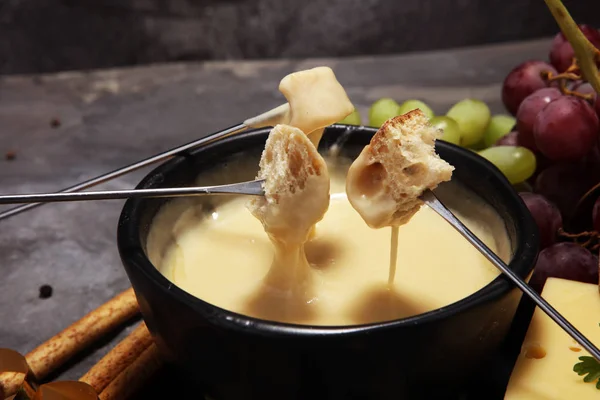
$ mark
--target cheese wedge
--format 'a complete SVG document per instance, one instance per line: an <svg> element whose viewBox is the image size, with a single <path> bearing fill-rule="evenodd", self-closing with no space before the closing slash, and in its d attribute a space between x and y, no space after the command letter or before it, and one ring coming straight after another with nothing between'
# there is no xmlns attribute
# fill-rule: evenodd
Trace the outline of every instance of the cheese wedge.
<svg viewBox="0 0 600 400"><path fill-rule="evenodd" d="M572 400L600 399L600 390L596 389L595 383L585 383L582 377L573 372L573 366L579 362L578 357L590 355L541 310L536 308L520 353L510 379L505 395L506 400ZM600 298L597 285L583 283L555 278L548 278L541 295L579 330L596 345L600 345Z"/></svg>

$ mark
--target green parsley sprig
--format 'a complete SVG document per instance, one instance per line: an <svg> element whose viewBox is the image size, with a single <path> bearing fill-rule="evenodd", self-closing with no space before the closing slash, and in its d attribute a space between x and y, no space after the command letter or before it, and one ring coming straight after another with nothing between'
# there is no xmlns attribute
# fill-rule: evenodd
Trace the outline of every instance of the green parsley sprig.
<svg viewBox="0 0 600 400"><path fill-rule="evenodd" d="M600 380L598 380L600 377L600 364L597 360L592 357L588 356L582 356L578 358L581 362L574 365L573 370L575 372L580 376L586 375L583 380L586 382L593 382L597 380L596 384L596 388L600 390Z"/></svg>

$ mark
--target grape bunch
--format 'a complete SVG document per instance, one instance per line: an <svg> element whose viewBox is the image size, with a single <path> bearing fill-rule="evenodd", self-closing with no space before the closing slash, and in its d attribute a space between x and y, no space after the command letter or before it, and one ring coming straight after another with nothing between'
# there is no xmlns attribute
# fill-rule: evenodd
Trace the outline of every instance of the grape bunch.
<svg viewBox="0 0 600 400"><path fill-rule="evenodd" d="M492 115L486 103L476 99L464 99L451 106L445 115L435 115L431 107L420 100L411 99L400 103L390 98L379 99L370 106L367 125L379 127L388 119L417 108L430 118L430 123L442 131L441 140L471 149L495 165L515 187L536 222L540 235L540 252L531 282L534 289L541 290L547 277L551 276L597 284L599 267L597 254L600 246L600 97L589 83L576 74L573 47L560 32L553 39L549 53L549 61L535 60L525 61L509 72L502 85L501 98L508 114ZM598 198L593 205L593 209L585 210L582 216L589 226L589 232L567 232L584 197L593 195L596 187ZM579 25L580 29L592 44L600 49L600 31L586 25ZM356 111L341 122L357 125L361 124L360 114Z"/></svg>
<svg viewBox="0 0 600 400"><path fill-rule="evenodd" d="M595 191L590 190L600 183L600 120L600 99L589 83L563 73L573 71L574 53L572 46L560 32L552 42L549 54L549 63L542 61L526 61L512 70L504 80L502 91L502 100L508 111L516 117L516 129L499 141L507 144L526 147L535 154L537 162L536 171L529 180L531 192L520 194L535 220L540 233L541 249L531 282L534 289L541 290L546 279L550 276L590 283L598 283L598 259L596 255L600 244L600 199L596 200L592 210L580 210L581 200ZM583 219L589 221L590 232L566 233L562 223L575 219L577 212L584 212ZM600 31L585 25L579 25L580 30L596 48L600 48ZM577 241L581 236L585 240Z"/></svg>

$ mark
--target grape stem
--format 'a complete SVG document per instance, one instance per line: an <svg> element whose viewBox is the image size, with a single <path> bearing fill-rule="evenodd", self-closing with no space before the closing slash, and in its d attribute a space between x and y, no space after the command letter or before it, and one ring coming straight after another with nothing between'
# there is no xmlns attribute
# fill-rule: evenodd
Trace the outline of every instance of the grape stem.
<svg viewBox="0 0 600 400"><path fill-rule="evenodd" d="M560 0L544 0L549 9L564 35L574 49L575 55L577 60L577 64L583 76L591 85L596 92L600 94L600 75L596 66L596 62L600 60L600 53L591 42L587 39Z"/></svg>
<svg viewBox="0 0 600 400"><path fill-rule="evenodd" d="M574 81L579 80L582 78L577 73L569 71L567 71L562 73L554 75L550 72L547 73L547 81L564 80L569 80Z"/></svg>
<svg viewBox="0 0 600 400"><path fill-rule="evenodd" d="M572 240L576 244L591 251L594 251L600 249L600 234L595 231L587 231L575 234L573 234L566 232L561 228L557 231L560 237ZM581 239L585 240L582 244L580 241Z"/></svg>
<svg viewBox="0 0 600 400"><path fill-rule="evenodd" d="M544 72L543 78L549 82L558 81L560 90L562 94L567 95L575 96L587 100L593 100L594 96L590 93L586 94L571 90L567 86L567 81L576 81L581 80L581 76L577 74L579 73L578 69L575 63L567 70L563 73L557 74L555 75L550 72Z"/></svg>
<svg viewBox="0 0 600 400"><path fill-rule="evenodd" d="M561 81L561 91L564 95L568 95L578 97L585 100L592 101L593 101L593 95L590 93L586 93L586 94L575 91L573 91L567 88L565 83Z"/></svg>

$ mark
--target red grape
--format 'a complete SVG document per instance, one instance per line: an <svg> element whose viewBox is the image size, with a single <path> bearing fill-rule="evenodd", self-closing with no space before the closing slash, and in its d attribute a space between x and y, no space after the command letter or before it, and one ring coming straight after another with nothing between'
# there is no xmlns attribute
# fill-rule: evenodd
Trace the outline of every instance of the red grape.
<svg viewBox="0 0 600 400"><path fill-rule="evenodd" d="M567 42L567 40L561 30L560 32L555 35L552 41L551 45L551 49L564 43L565 42Z"/></svg>
<svg viewBox="0 0 600 400"><path fill-rule="evenodd" d="M550 166L554 165L554 163L549 160L541 154L539 153L535 153L536 159L536 169L533 175L528 180L528 181L531 185L535 185L538 176L546 169Z"/></svg>
<svg viewBox="0 0 600 400"><path fill-rule="evenodd" d="M576 205L584 194L596 184L600 179L599 175L596 169L591 169L586 165L582 163L563 163L549 166L539 173L535 181L534 188L534 192L542 195L555 204L561 212L564 221L568 221L574 211Z"/></svg>
<svg viewBox="0 0 600 400"><path fill-rule="evenodd" d="M555 67L558 72L563 72L567 70L572 63L575 54L573 49L569 42L566 39L562 32L555 36L552 43L549 57L551 64ZM600 32L596 29L587 25L580 25L579 28L592 44L598 48L600 48Z"/></svg>
<svg viewBox="0 0 600 400"><path fill-rule="evenodd" d="M577 92L584 94L593 94L595 95L596 93L592 86L588 82L578 81L579 82L575 83L571 89Z"/></svg>
<svg viewBox="0 0 600 400"><path fill-rule="evenodd" d="M591 101L598 116L600 117L600 99L595 91L592 86L588 83L583 83L575 88L575 91L582 94L592 94L593 97Z"/></svg>
<svg viewBox="0 0 600 400"><path fill-rule="evenodd" d="M519 193L533 217L538 227L540 239L540 249L543 249L551 245L557 241L557 232L562 226L562 217L557 207L543 196L539 194L524 192L523 193Z"/></svg>
<svg viewBox="0 0 600 400"><path fill-rule="evenodd" d="M507 110L514 115L515 115L523 99L537 90L549 86L542 75L545 71L556 75L557 71L551 65L542 61L526 61L515 68L508 74L504 81L502 89L502 100Z"/></svg>
<svg viewBox="0 0 600 400"><path fill-rule="evenodd" d="M598 258L588 250L574 243L565 242L561 242L548 247L540 252L533 274L529 283L535 290L540 291L548 277L554 277L582 282L589 283L598 283Z"/></svg>
<svg viewBox="0 0 600 400"><path fill-rule="evenodd" d="M519 132L517 131L511 131L496 141L493 146L520 146L519 141Z"/></svg>
<svg viewBox="0 0 600 400"><path fill-rule="evenodd" d="M544 88L536 91L525 98L520 105L516 114L517 124L517 129L520 133L520 139L523 144L526 147L535 151L537 150L534 139L533 130L537 115L546 105L562 96L562 94L557 88Z"/></svg>
<svg viewBox="0 0 600 400"><path fill-rule="evenodd" d="M596 232L600 232L600 196L595 202L593 208L592 214L593 222L593 228Z"/></svg>
<svg viewBox="0 0 600 400"><path fill-rule="evenodd" d="M588 168L592 168L596 170L600 170L600 149L599 145L597 145L592 148L592 150L585 159L584 161Z"/></svg>
<svg viewBox="0 0 600 400"><path fill-rule="evenodd" d="M570 80L565 82L566 84L566 88L570 90L574 90L582 85L586 82L582 80L578 80L572 81L574 80Z"/></svg>
<svg viewBox="0 0 600 400"><path fill-rule="evenodd" d="M537 153L536 156L536 174L540 173L548 167L556 164L541 154Z"/></svg>
<svg viewBox="0 0 600 400"><path fill-rule="evenodd" d="M562 96L551 102L539 112L534 125L534 136L536 145L540 152L553 161L578 160L586 156L597 142L600 123L596 114L587 101L573 96Z"/></svg>
<svg viewBox="0 0 600 400"><path fill-rule="evenodd" d="M518 146L525 147L535 153L536 151L535 144L530 141L523 140L521 132L517 131L511 131L496 141L493 146Z"/></svg>

